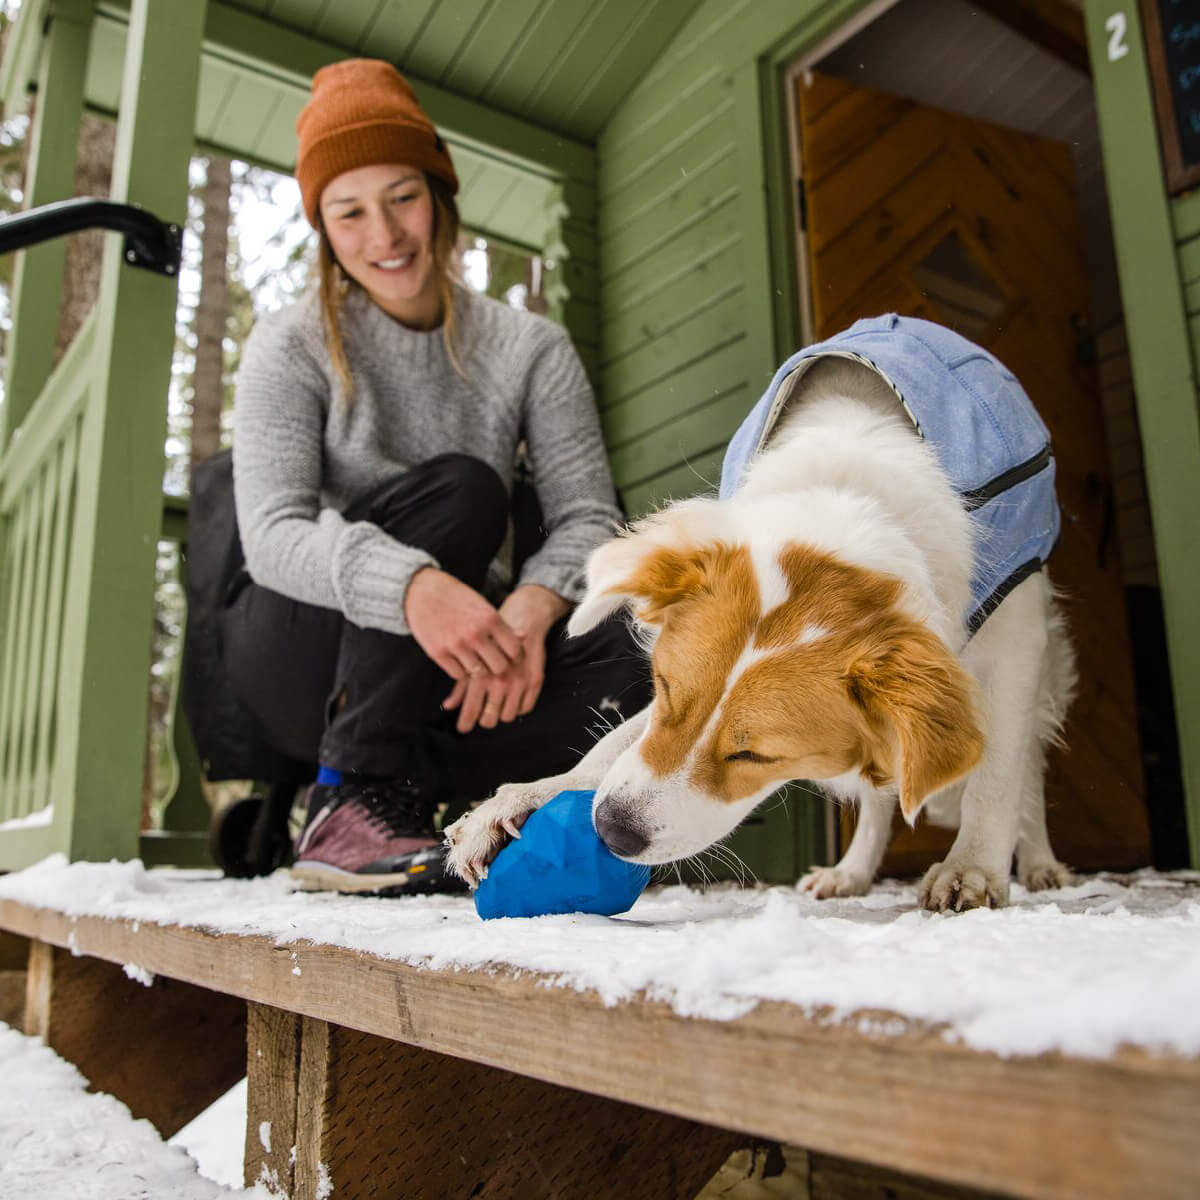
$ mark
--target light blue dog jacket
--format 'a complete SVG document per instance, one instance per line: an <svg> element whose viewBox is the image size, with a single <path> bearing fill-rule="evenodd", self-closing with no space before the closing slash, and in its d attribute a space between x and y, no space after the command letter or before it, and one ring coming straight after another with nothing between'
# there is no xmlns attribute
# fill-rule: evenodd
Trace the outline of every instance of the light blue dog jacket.
<svg viewBox="0 0 1200 1200"><path fill-rule="evenodd" d="M1059 536L1060 515L1054 487L1055 470L1048 430L1013 374L988 352L946 328L927 321L891 314L859 321L843 333L797 352L783 364L728 446L722 468L720 496L732 496L775 425L788 392L780 393L784 381L805 361L832 355L855 359L875 369L894 390L919 435L930 443L970 515L975 545L971 612L966 627L972 635L1014 587L1045 564Z"/></svg>

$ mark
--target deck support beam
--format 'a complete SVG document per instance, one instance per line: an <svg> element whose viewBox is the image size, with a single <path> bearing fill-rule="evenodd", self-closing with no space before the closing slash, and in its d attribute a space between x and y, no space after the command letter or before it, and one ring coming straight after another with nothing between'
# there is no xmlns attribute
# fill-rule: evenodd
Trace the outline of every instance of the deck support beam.
<svg viewBox="0 0 1200 1200"><path fill-rule="evenodd" d="M249 1021L248 1064L249 1091L245 1167L247 1187L262 1179L300 1200L331 1194L469 1196L490 1200L547 1195L569 1200L645 1200L697 1194L732 1153L750 1140L741 1135L317 1020L253 1004Z"/></svg>

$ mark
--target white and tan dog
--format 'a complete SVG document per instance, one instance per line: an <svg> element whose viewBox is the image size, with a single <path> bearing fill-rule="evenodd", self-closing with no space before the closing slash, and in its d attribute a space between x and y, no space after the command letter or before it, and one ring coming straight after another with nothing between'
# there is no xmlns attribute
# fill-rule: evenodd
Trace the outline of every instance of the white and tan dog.
<svg viewBox="0 0 1200 1200"><path fill-rule="evenodd" d="M924 810L935 823L959 826L947 859L928 870L920 889L921 905L937 911L1006 903L1014 854L1018 879L1031 890L1063 885L1070 876L1051 851L1045 825L1043 790L1046 748L1058 735L1074 683L1073 657L1045 570L1034 570L1010 589L972 637L967 634L978 548L964 501L888 381L870 367L848 358L823 358L798 379L739 489L729 500L693 499L672 505L597 549L588 562L586 595L570 621L570 633L580 634L625 605L645 632L656 684L653 704L610 732L566 775L506 787L448 829L451 866L473 884L529 813L566 788L595 788L593 824L615 854L632 861L657 865L693 855L717 841L785 782L803 778L860 807L856 833L838 865L813 869L799 885L819 897L866 893L887 846L896 802L909 824Z"/></svg>

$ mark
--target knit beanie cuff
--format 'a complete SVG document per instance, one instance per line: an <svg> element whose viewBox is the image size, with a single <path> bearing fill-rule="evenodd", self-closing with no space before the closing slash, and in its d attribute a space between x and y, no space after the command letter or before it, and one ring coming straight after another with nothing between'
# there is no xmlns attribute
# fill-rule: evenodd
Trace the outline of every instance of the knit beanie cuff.
<svg viewBox="0 0 1200 1200"><path fill-rule="evenodd" d="M441 138L432 129L394 120L374 120L361 122L332 131L306 148L303 160L297 162L296 175L300 185L305 211L311 224L317 227L320 196L328 184L343 173L364 166L382 163L392 163L412 166L443 179L455 194L458 189L458 181Z"/></svg>
<svg viewBox="0 0 1200 1200"><path fill-rule="evenodd" d="M389 163L413 166L444 181L454 194L459 183L447 148L404 78L391 65L380 60L354 59L340 61L318 71L313 80L312 97L296 121L299 138L296 173L306 214L311 224L318 225L320 197L326 186L339 175L364 166Z"/></svg>

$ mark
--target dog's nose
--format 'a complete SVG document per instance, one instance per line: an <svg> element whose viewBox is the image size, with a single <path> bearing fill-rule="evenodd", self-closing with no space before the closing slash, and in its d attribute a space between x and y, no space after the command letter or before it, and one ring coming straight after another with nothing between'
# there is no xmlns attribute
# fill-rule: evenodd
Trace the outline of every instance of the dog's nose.
<svg viewBox="0 0 1200 1200"><path fill-rule="evenodd" d="M596 810L594 819L597 832L603 841L614 854L621 857L634 857L646 847L648 840L644 834L627 823L617 806L605 800Z"/></svg>

